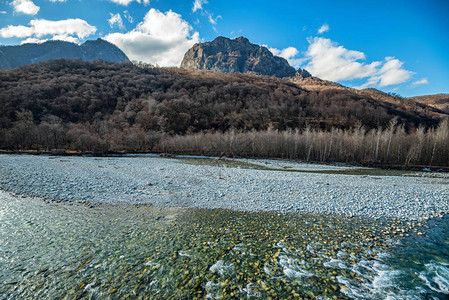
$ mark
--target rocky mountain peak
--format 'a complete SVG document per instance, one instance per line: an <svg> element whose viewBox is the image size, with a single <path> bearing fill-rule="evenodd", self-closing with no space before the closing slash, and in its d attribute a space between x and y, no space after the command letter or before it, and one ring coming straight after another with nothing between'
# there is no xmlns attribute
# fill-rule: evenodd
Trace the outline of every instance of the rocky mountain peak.
<svg viewBox="0 0 449 300"><path fill-rule="evenodd" d="M296 73L296 76L304 78L309 78L313 76L305 69L303 69L299 68Z"/></svg>
<svg viewBox="0 0 449 300"><path fill-rule="evenodd" d="M205 70L212 70L226 72L237 72L244 73L249 72L264 75L275 76L280 78L295 76L296 70L288 64L287 60L283 58L275 56L265 47L250 43L248 39L244 37L240 37L235 39L231 39L220 36L213 40L212 42L200 43L195 44L191 49L187 51L181 64L181 67L185 68Z"/></svg>

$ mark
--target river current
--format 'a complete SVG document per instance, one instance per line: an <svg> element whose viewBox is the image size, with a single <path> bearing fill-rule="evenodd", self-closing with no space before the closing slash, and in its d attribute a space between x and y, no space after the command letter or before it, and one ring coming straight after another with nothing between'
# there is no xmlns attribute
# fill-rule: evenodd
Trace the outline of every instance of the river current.
<svg viewBox="0 0 449 300"><path fill-rule="evenodd" d="M223 210L164 208L142 205L90 205L48 202L40 198L29 198L0 191L0 299L74 299L83 298L96 299L147 298L155 299L244 298L267 299L271 298L362 299L446 299L449 295L449 221L447 217L430 221L428 226L410 229L407 233L397 234L391 220L374 220L359 218L348 218L330 215L264 212L242 212Z"/></svg>

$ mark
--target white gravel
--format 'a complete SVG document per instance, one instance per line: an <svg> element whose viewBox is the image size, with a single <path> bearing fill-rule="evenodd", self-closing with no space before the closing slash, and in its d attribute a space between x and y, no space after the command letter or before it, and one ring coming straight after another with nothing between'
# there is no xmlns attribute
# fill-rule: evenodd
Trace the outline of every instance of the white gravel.
<svg viewBox="0 0 449 300"><path fill-rule="evenodd" d="M237 160L254 164L271 169L288 170L310 171L341 170L359 169L358 167L342 165L332 164L320 164L302 163L298 163L290 161L275 160L267 159L237 159Z"/></svg>
<svg viewBox="0 0 449 300"><path fill-rule="evenodd" d="M445 176L364 176L304 173L190 165L178 160L161 158L154 156L140 157L136 156L113 158L33 156L27 155L0 155L0 189L27 196L37 196L53 200L111 203L152 204L158 206L167 206L201 208L223 208L247 211L268 211L326 213L354 216L363 216L375 218L388 217L410 220L439 216L449 212L449 179ZM275 161L273 164L281 164L300 170L326 170L327 166ZM339 170L338 166L328 166L332 170Z"/></svg>

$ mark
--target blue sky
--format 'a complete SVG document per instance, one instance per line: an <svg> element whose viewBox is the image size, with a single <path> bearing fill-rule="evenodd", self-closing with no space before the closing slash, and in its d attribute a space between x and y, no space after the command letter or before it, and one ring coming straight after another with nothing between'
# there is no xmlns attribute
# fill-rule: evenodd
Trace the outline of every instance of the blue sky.
<svg viewBox="0 0 449 300"><path fill-rule="evenodd" d="M267 46L274 54L284 57L294 66L308 69L314 76L339 82L347 86L361 88L370 87L407 96L440 93L449 93L449 0L351 1L240 1L190 0L184 1L150 0L0 0L0 44L8 45L56 39L66 40L80 43L88 39L104 38L120 47L132 59L144 61L162 66L179 65L184 53L196 42L209 41L219 35L233 37L246 36L251 42Z"/></svg>

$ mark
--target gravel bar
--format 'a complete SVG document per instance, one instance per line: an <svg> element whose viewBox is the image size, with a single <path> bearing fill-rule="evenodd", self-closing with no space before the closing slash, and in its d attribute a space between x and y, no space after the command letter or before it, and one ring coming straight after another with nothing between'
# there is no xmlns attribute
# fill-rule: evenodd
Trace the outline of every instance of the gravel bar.
<svg viewBox="0 0 449 300"><path fill-rule="evenodd" d="M270 211L320 213L375 218L385 217L406 220L418 220L441 216L449 212L449 180L447 176L400 176L365 176L249 169L186 164L182 160L156 157L149 155L143 156L107 157L100 158L88 157L72 157L17 155L0 155L0 189L26 196L35 196L58 201L119 204L124 203L193 208L221 208L245 211ZM314 169L313 165L288 162L283 162L290 167L299 170ZM317 165L316 169L326 170L326 166ZM329 170L338 170L339 166L329 166ZM261 160L253 163L260 164Z"/></svg>

